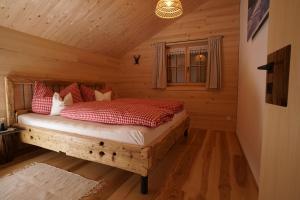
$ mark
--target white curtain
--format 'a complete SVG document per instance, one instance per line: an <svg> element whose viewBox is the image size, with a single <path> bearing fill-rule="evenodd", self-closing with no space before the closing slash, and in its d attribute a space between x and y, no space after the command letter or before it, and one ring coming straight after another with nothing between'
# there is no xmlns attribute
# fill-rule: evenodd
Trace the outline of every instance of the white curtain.
<svg viewBox="0 0 300 200"><path fill-rule="evenodd" d="M153 84L153 88L159 89L163 89L167 87L167 78L166 59L166 53L165 46L166 46L164 42L159 43L155 44L155 62L153 68L153 76L152 80Z"/></svg>
<svg viewBox="0 0 300 200"><path fill-rule="evenodd" d="M208 57L207 76L207 88L213 89L217 89L221 88L221 78L222 58L222 37L220 36L216 37L212 37L208 39Z"/></svg>

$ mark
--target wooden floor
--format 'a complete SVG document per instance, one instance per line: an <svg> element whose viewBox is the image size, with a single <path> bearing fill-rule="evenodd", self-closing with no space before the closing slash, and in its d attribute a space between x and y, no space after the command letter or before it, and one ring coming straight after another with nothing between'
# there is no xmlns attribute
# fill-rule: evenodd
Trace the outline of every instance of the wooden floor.
<svg viewBox="0 0 300 200"><path fill-rule="evenodd" d="M140 177L129 172L99 164L70 157L58 153L42 150L35 151L16 158L13 162L0 166L0 176L10 173L27 165L34 162L43 162L97 181L104 180L104 189L86 199L114 199L118 200L125 199L129 200L142 199L159 199L164 200L168 199L209 200L257 200L258 193L251 173L239 146L237 139L234 133L218 131L209 131L194 129L190 131L189 138L180 141L169 151L167 155L150 174L149 179L149 195L141 195L139 191L140 187Z"/></svg>

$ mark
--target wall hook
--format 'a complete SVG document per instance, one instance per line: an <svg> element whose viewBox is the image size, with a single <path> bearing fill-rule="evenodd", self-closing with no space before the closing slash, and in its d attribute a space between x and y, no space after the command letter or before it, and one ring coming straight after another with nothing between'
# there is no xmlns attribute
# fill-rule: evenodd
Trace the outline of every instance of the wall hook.
<svg viewBox="0 0 300 200"><path fill-rule="evenodd" d="M270 63L269 63L265 65L263 65L257 68L257 69L262 70L268 70L266 71L271 70L272 70L275 64L276 63L272 62Z"/></svg>
<svg viewBox="0 0 300 200"><path fill-rule="evenodd" d="M134 64L139 64L139 62L141 55L135 55L133 56L134 60Z"/></svg>

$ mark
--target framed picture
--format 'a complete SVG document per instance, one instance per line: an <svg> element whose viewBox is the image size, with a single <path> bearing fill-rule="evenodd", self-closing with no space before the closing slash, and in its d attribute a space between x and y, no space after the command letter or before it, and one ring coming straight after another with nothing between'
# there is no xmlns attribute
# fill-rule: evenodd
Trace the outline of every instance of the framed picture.
<svg viewBox="0 0 300 200"><path fill-rule="evenodd" d="M253 39L261 27L268 17L269 8L269 4L270 0L248 0L248 17L247 36L247 40L248 42L251 37Z"/></svg>

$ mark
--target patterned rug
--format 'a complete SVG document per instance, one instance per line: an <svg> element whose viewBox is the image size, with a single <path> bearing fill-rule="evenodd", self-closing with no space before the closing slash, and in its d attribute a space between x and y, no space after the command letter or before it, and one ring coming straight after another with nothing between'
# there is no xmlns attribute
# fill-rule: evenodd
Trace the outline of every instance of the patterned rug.
<svg viewBox="0 0 300 200"><path fill-rule="evenodd" d="M10 175L5 176L0 178L0 199L3 200L71 200L77 200L82 198L89 194L96 189L98 190L102 187L102 182L93 181L78 175L46 164L40 163L35 163Z"/></svg>

